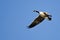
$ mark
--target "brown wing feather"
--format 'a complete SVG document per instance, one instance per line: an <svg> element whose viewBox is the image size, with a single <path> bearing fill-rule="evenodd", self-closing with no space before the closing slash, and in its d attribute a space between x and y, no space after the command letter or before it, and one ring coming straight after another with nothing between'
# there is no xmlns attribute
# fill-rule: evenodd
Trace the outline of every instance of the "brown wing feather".
<svg viewBox="0 0 60 40"><path fill-rule="evenodd" d="M31 28L42 22L44 19L45 18L43 18L39 15L29 26L29 28Z"/></svg>

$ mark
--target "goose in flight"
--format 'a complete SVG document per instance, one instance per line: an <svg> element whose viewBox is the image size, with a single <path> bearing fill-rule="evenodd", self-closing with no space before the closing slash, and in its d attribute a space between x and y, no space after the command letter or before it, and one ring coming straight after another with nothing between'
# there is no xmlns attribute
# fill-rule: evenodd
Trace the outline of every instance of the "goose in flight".
<svg viewBox="0 0 60 40"><path fill-rule="evenodd" d="M39 15L28 27L28 28L32 28L36 26L37 24L41 23L44 19L48 18L49 22L52 18L51 19L52 15L50 15L46 12L40 12L36 10L32 11L35 12L39 14Z"/></svg>

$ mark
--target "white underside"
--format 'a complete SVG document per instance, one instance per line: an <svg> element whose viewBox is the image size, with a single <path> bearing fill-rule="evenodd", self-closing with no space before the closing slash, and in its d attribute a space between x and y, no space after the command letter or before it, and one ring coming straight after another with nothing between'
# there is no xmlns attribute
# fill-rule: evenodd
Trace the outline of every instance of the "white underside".
<svg viewBox="0 0 60 40"><path fill-rule="evenodd" d="M43 13L45 12L40 12L40 16L44 18L47 16Z"/></svg>

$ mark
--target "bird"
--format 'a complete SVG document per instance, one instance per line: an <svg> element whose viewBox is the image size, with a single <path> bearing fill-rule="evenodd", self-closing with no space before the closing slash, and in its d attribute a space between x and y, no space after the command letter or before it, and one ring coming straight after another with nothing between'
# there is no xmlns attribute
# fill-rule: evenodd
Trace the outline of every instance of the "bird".
<svg viewBox="0 0 60 40"><path fill-rule="evenodd" d="M35 12L39 14L37 18L28 26L28 28L32 28L39 24L40 23L45 19L47 18L50 22L52 19L52 15L49 15L48 12L44 12L36 10L33 10L33 12Z"/></svg>

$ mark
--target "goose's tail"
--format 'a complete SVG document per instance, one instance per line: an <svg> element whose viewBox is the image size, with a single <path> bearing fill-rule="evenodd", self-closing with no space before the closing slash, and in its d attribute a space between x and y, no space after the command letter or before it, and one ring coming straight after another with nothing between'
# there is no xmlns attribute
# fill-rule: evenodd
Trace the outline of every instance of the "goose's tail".
<svg viewBox="0 0 60 40"><path fill-rule="evenodd" d="M52 15L49 15L48 18L48 20L52 20Z"/></svg>

